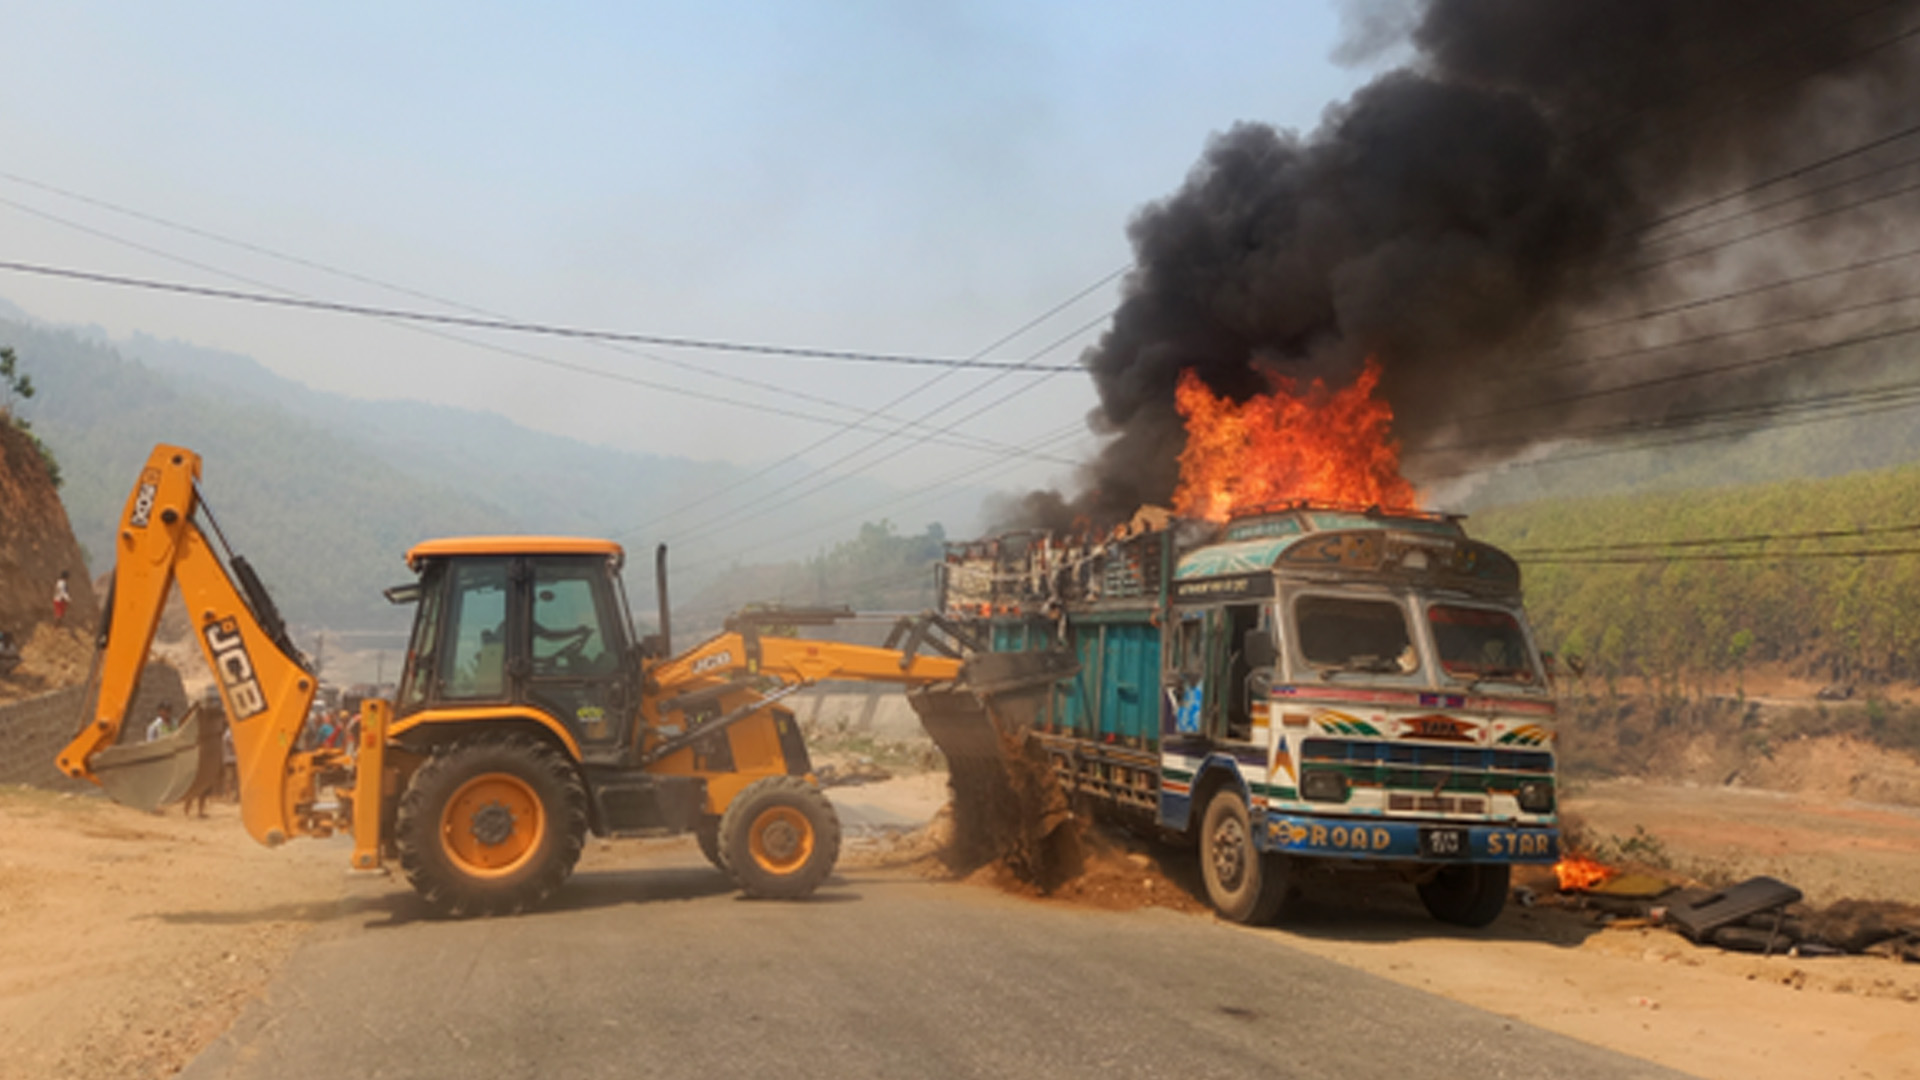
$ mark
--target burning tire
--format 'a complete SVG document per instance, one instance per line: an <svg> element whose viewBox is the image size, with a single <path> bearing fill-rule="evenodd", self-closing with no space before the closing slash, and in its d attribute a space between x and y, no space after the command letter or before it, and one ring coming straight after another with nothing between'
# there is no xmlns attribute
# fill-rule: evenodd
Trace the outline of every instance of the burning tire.
<svg viewBox="0 0 1920 1080"><path fill-rule="evenodd" d="M504 914L522 911L543 902L566 880L580 856L587 827L586 796L568 760L545 743L522 734L461 741L440 749L415 773L400 803L395 834L401 865L413 887L434 911L451 916Z"/></svg>
<svg viewBox="0 0 1920 1080"><path fill-rule="evenodd" d="M1266 924L1279 915L1289 893L1290 862L1282 855L1263 855L1255 846L1248 808L1236 789L1224 787L1215 792L1206 806L1200 833L1200 861L1210 901L1223 917L1238 923L1254 925Z"/></svg>
<svg viewBox="0 0 1920 1080"><path fill-rule="evenodd" d="M1509 889L1510 869L1507 865L1448 865L1417 886L1420 898L1430 915L1439 921L1470 928L1485 927L1497 919L1504 907Z"/></svg>
<svg viewBox="0 0 1920 1080"><path fill-rule="evenodd" d="M758 780L733 799L719 822L717 851L725 858L725 865L749 896L789 899L810 895L834 868L840 844L840 825L832 805L819 790L800 777L784 776Z"/></svg>

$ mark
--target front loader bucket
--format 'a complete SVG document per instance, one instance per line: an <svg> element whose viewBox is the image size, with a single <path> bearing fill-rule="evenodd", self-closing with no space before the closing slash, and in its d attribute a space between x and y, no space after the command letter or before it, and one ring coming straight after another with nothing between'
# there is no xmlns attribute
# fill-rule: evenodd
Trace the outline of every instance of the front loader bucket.
<svg viewBox="0 0 1920 1080"><path fill-rule="evenodd" d="M190 710L175 733L153 741L117 745L97 751L87 764L94 779L115 802L148 812L178 801L214 782L221 768L221 748L217 739L202 740L202 727L196 710Z"/></svg>
<svg viewBox="0 0 1920 1080"><path fill-rule="evenodd" d="M1071 812L1043 748L1030 734L1058 682L1078 670L1071 655L1051 652L979 653L968 660L958 686L916 688L908 696L922 723L947 760L953 796L954 838L948 860L964 872L997 859L1022 879L1048 889L1077 870L1079 852Z"/></svg>

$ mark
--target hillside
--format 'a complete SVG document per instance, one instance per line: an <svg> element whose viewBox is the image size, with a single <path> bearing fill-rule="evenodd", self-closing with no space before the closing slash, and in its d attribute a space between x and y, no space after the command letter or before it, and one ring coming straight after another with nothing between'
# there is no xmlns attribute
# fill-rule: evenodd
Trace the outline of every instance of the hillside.
<svg viewBox="0 0 1920 1080"><path fill-rule="evenodd" d="M1675 678L1685 674L1737 673L1751 664L1772 663L1821 682L1879 684L1920 679L1920 464L1834 477L1669 494L1555 500L1485 511L1468 520L1471 532L1518 555L1524 569L1528 605L1545 646L1584 663L1589 678ZM1763 539L1699 546L1674 543L1701 539L1795 537L1818 532L1842 533L1825 538ZM1846 555L1864 549L1888 553L1864 558Z"/></svg>
<svg viewBox="0 0 1920 1080"><path fill-rule="evenodd" d="M746 470L729 464L619 452L521 428L499 416L416 402L362 400L320 393L272 373L251 358L140 336L115 346L93 335L0 318L0 341L14 346L40 390L30 408L36 431L57 451L66 477L62 493L89 570L101 573L128 486L154 442L189 445L206 458L205 492L229 540L253 560L305 642L320 628L374 634L357 640L394 645L406 617L379 599L379 590L406 576L400 555L415 541L438 534L535 532L612 536L635 548L654 539L644 527L649 515L742 479ZM818 508L853 511L894 494L881 484L857 480L822 495ZM650 560L634 558L629 585L643 620L652 607ZM718 570L686 577L678 595L693 596ZM757 482L776 488L792 479L775 473ZM802 540L788 554L805 553L819 542Z"/></svg>
<svg viewBox="0 0 1920 1080"><path fill-rule="evenodd" d="M59 574L67 571L73 604L66 616L66 626L91 627L97 623L99 608L65 510L40 457L28 436L0 419L0 629L24 644L40 625L52 622L51 600Z"/></svg>

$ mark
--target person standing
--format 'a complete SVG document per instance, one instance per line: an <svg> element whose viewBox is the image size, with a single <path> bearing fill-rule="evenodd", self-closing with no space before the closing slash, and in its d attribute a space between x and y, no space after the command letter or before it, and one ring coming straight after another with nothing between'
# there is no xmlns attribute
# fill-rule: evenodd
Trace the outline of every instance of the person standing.
<svg viewBox="0 0 1920 1080"><path fill-rule="evenodd" d="M151 742L175 733L179 728L172 716L172 708L170 703L162 702L158 707L156 716L146 729L146 741Z"/></svg>
<svg viewBox="0 0 1920 1080"><path fill-rule="evenodd" d="M54 589L53 600L54 621L56 626L62 624L66 613L71 603L71 597L69 589L69 571L63 569L59 575Z"/></svg>

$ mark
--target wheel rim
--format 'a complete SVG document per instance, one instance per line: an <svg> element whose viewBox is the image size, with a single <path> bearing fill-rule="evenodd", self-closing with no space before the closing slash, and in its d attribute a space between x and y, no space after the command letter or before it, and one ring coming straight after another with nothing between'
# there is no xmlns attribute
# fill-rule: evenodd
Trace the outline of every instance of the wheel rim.
<svg viewBox="0 0 1920 1080"><path fill-rule="evenodd" d="M1231 892L1240 888L1246 867L1246 835L1239 822L1231 817L1218 824L1212 834L1211 864L1217 881L1224 890Z"/></svg>
<svg viewBox="0 0 1920 1080"><path fill-rule="evenodd" d="M815 841L813 825L802 812L793 807L777 806L762 811L752 822L749 832L749 850L757 865L768 872L778 874L791 873L805 864L813 853Z"/></svg>
<svg viewBox="0 0 1920 1080"><path fill-rule="evenodd" d="M531 858L540 845L547 826L541 801L526 780L508 773L487 773L469 779L454 792L442 811L440 826L443 850L458 870L478 877L496 877L512 873Z"/></svg>

